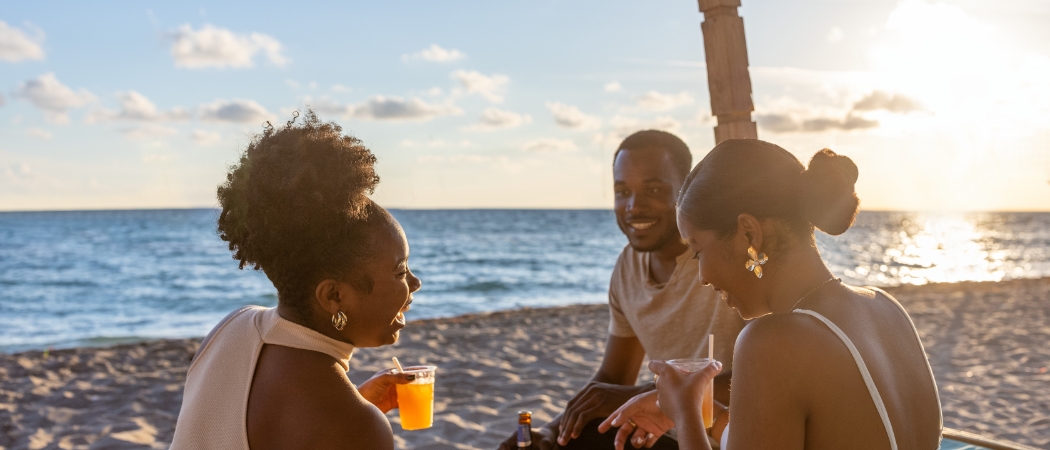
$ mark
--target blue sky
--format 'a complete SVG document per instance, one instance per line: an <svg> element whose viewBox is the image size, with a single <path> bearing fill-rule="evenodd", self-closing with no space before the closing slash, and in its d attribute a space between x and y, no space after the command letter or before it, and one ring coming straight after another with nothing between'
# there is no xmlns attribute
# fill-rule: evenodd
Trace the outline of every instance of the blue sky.
<svg viewBox="0 0 1050 450"><path fill-rule="evenodd" d="M312 105L323 119L334 120L371 147L380 160L377 201L388 207L611 207L611 155L622 136L641 128L663 128L684 138L698 161L713 145L699 13L695 1L625 1L248 3L189 4L113 2L5 5L0 22L0 210L213 206L215 185L262 122L286 120L292 111ZM804 160L824 146L853 157L862 170L858 188L864 208L910 210L1050 210L1050 26L1050 3L1038 0L970 1L744 0L743 8L760 138L782 145Z"/></svg>

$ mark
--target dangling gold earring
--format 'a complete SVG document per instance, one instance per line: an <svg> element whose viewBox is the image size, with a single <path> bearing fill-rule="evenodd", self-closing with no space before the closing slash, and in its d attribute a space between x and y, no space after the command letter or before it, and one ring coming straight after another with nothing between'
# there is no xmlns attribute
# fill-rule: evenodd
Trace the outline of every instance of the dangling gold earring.
<svg viewBox="0 0 1050 450"><path fill-rule="evenodd" d="M345 326L347 322L347 317L342 311L338 311L337 313L332 316L332 324L335 329L341 331Z"/></svg>
<svg viewBox="0 0 1050 450"><path fill-rule="evenodd" d="M764 253L758 254L752 245L748 250L747 249L750 260L746 263L745 268L755 274L757 278L762 278L763 274L762 266L768 261L768 257Z"/></svg>

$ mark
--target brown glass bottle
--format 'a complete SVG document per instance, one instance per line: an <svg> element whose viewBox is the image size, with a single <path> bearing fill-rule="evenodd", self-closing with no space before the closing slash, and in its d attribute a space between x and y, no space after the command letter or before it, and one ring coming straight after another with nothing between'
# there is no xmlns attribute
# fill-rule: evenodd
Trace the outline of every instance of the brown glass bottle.
<svg viewBox="0 0 1050 450"><path fill-rule="evenodd" d="M517 443L518 449L522 449L529 450L533 449L531 427L531 411L521 410L523 411L518 411L518 420Z"/></svg>

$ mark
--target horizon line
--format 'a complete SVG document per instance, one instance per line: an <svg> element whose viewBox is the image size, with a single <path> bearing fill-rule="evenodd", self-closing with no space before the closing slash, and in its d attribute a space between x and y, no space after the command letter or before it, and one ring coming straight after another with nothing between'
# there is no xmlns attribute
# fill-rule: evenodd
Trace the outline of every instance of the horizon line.
<svg viewBox="0 0 1050 450"><path fill-rule="evenodd" d="M612 211L613 208L591 207L488 207L480 206L476 207L383 207L388 210L417 211L553 211ZM85 212L120 212L143 211L178 211L201 210L219 210L219 206L193 206L189 207L153 207L131 208L101 208L67 209L0 209L0 214L13 213L62 213ZM859 212L912 213L935 214L1005 213L1050 213L1050 209L1041 210L1037 209L1027 210L917 210L891 209L860 209Z"/></svg>

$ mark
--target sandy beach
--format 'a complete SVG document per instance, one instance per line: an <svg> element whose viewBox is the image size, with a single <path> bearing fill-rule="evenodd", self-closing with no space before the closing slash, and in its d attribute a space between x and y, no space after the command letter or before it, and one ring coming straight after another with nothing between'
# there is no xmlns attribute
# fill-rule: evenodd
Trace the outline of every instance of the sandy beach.
<svg viewBox="0 0 1050 450"><path fill-rule="evenodd" d="M491 449L514 430L516 410L531 409L537 422L547 422L596 369L602 352L609 317L604 304L532 309L411 322L397 346L356 352L349 377L359 383L376 370L387 367L392 355L409 364L425 363L439 365L435 425L429 430L409 432L400 430L396 413L389 414L399 449ZM889 288L912 315L927 350L940 388L946 426L1050 449L1050 278L989 283L965 283ZM180 405L186 368L199 340L160 340L105 348L87 348L0 355L0 449L87 448L166 448L172 436ZM646 369L640 377L652 377Z"/></svg>

